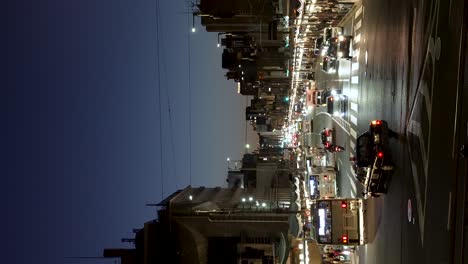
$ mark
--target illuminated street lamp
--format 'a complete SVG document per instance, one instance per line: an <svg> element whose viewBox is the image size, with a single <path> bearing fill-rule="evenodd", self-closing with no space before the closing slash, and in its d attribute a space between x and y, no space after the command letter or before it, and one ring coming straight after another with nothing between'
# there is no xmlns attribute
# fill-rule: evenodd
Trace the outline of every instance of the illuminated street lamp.
<svg viewBox="0 0 468 264"><path fill-rule="evenodd" d="M250 148L250 144L246 144L245 147L245 148L249 149Z"/></svg>

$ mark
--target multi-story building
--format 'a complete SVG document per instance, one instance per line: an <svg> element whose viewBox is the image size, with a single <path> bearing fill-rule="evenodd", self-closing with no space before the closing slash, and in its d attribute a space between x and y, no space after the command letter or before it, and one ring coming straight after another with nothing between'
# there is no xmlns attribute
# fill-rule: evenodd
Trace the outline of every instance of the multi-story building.
<svg viewBox="0 0 468 264"><path fill-rule="evenodd" d="M104 249L104 257L121 257L123 264L160 263L164 260L169 263L286 263L289 253L289 221L297 212L290 208L290 197L286 199L279 197L280 188L271 188L267 190L240 188L193 188L189 186L176 192L159 203L158 219L145 223L144 228L137 231L134 239L135 249Z"/></svg>

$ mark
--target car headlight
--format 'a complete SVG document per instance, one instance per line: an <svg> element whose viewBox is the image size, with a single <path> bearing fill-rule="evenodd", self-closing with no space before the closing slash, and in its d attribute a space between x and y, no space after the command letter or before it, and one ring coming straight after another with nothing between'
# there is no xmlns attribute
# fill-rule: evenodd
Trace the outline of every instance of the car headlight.
<svg viewBox="0 0 468 264"><path fill-rule="evenodd" d="M345 37L342 35L341 34L338 38L338 39L340 42L345 40Z"/></svg>
<svg viewBox="0 0 468 264"><path fill-rule="evenodd" d="M339 58L343 57L343 51L342 53L341 51L337 53L337 55Z"/></svg>

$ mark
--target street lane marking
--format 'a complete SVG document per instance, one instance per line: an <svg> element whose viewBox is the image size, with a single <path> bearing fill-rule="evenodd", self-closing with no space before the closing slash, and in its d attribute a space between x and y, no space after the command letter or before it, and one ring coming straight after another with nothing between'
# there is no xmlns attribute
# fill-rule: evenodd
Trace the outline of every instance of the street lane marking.
<svg viewBox="0 0 468 264"><path fill-rule="evenodd" d="M355 20L362 12L362 6L356 11L355 16Z"/></svg>
<svg viewBox="0 0 468 264"><path fill-rule="evenodd" d="M343 129L344 132L349 135L349 132L347 128L346 130L346 127L350 128L349 122L348 124L345 120L344 120L341 118L333 117L332 115L332 120ZM331 115L327 113L330 117ZM342 123L343 121L343 125Z"/></svg>
<svg viewBox="0 0 468 264"><path fill-rule="evenodd" d="M350 174L347 174L349 178L351 185L350 183L351 189L351 198L355 198L357 195L357 188L355 182Z"/></svg>
<svg viewBox="0 0 468 264"><path fill-rule="evenodd" d="M361 38L361 34L358 34L355 38L354 43L356 44L357 42L358 44Z"/></svg>
<svg viewBox="0 0 468 264"><path fill-rule="evenodd" d="M357 119L354 115L350 115L350 120L353 124L357 126Z"/></svg>
<svg viewBox="0 0 468 264"><path fill-rule="evenodd" d="M356 112L358 112L358 104L354 102L351 102L351 109Z"/></svg>
<svg viewBox="0 0 468 264"><path fill-rule="evenodd" d="M353 51L353 58L357 58L358 61L359 58L360 50L361 49L357 48Z"/></svg>
<svg viewBox="0 0 468 264"><path fill-rule="evenodd" d="M357 132L352 128L350 128L350 135L353 137L351 138L357 139Z"/></svg>
<svg viewBox="0 0 468 264"><path fill-rule="evenodd" d="M360 22L362 22L360 18L356 24L355 22L355 26L354 30L355 32L360 28L362 23Z"/></svg>
<svg viewBox="0 0 468 264"><path fill-rule="evenodd" d="M357 76L352 76L351 79L351 83L354 84L358 84L359 82L359 77Z"/></svg>

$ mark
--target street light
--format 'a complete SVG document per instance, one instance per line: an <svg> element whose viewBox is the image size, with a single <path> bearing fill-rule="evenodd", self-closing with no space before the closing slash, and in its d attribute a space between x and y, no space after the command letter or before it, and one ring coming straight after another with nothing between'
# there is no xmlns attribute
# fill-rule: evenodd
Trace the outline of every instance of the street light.
<svg viewBox="0 0 468 264"><path fill-rule="evenodd" d="M248 150L250 148L250 144L246 144L245 146Z"/></svg>

